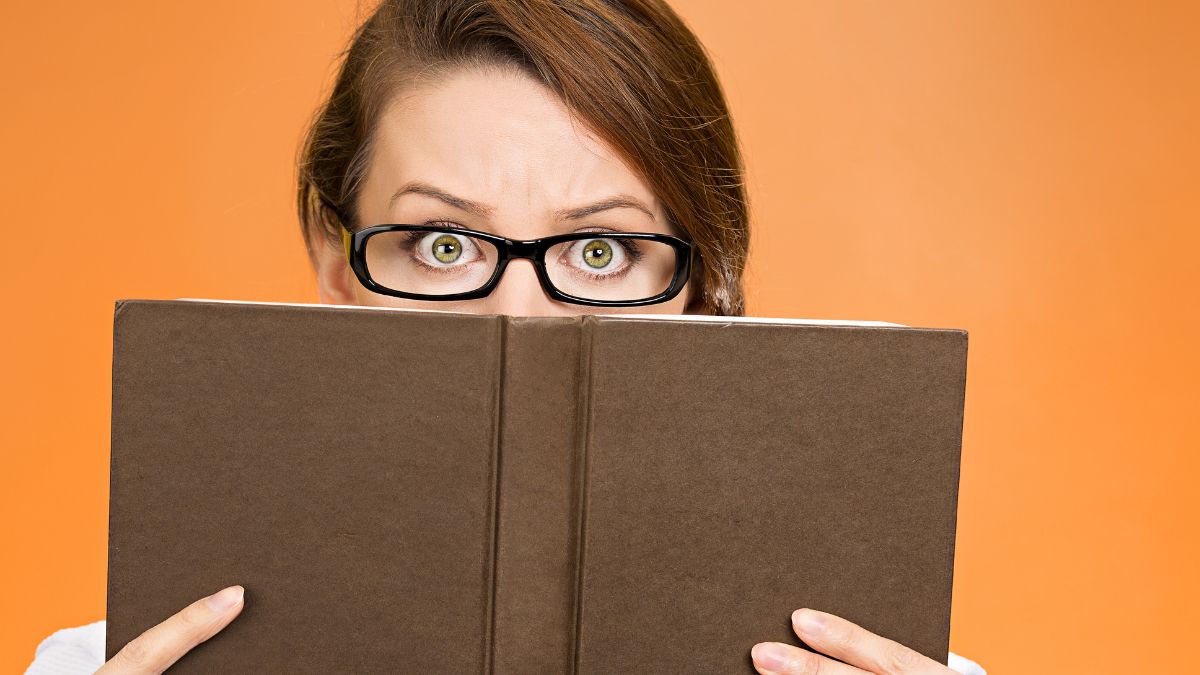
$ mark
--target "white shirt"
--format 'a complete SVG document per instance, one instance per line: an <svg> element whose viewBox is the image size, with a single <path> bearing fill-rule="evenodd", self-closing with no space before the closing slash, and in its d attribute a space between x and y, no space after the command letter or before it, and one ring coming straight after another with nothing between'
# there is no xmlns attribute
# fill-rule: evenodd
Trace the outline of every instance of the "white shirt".
<svg viewBox="0 0 1200 675"><path fill-rule="evenodd" d="M58 630L43 640L36 649L34 662L26 669L26 675L71 675L92 674L103 665L106 636L105 621L101 620L86 625ZM964 675L986 675L986 671L975 662L950 652L947 666L951 669Z"/></svg>

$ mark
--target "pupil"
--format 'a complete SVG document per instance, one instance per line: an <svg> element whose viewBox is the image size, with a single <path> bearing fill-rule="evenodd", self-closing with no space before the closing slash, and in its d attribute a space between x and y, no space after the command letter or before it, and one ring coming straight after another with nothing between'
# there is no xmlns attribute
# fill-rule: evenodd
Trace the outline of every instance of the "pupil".
<svg viewBox="0 0 1200 675"><path fill-rule="evenodd" d="M611 261L612 255L612 251L611 246L607 242L599 240L593 240L586 245L584 251L585 262L591 267L596 268L601 268L607 265Z"/></svg>
<svg viewBox="0 0 1200 675"><path fill-rule="evenodd" d="M447 235L442 235L435 240L433 244L433 252L435 257L442 262L452 262L458 258L461 254L461 248L458 242L453 236Z"/></svg>

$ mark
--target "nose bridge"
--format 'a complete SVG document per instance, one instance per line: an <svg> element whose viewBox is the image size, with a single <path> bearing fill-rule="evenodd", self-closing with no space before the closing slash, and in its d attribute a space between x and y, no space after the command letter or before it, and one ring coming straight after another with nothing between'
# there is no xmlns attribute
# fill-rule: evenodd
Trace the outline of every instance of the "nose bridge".
<svg viewBox="0 0 1200 675"><path fill-rule="evenodd" d="M498 284L488 298L492 310L502 314L530 316L556 314L555 301L548 296L543 288L533 260L527 255L517 256L515 251L510 259Z"/></svg>
<svg viewBox="0 0 1200 675"><path fill-rule="evenodd" d="M536 253L537 247L532 241L514 241L509 247L509 254L511 258L523 258L531 261L536 259Z"/></svg>
<svg viewBox="0 0 1200 675"><path fill-rule="evenodd" d="M520 255L512 254L499 281L497 290L505 285L508 280L513 279L508 285L528 286L536 287L538 291L545 291L542 287L536 264L530 251L530 255Z"/></svg>
<svg viewBox="0 0 1200 675"><path fill-rule="evenodd" d="M515 268L522 268L526 270L529 278L536 280L537 272L535 263L531 256L518 256L514 254L510 258L501 281L508 276L512 276ZM517 273L520 275L526 273Z"/></svg>

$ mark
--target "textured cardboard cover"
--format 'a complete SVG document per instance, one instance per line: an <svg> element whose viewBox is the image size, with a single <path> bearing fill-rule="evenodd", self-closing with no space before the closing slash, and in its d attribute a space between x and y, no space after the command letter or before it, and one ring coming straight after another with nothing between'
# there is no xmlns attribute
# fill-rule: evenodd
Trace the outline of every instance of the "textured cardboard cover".
<svg viewBox="0 0 1200 675"><path fill-rule="evenodd" d="M947 657L967 339L961 330L598 316L539 318L322 306L175 300L124 300L115 307L107 658L138 634L197 598L236 582L247 587L242 616L177 662L171 672L617 673L622 672L754 673L748 649L764 639L800 644L787 622L791 611L805 605L836 613L945 663Z"/></svg>

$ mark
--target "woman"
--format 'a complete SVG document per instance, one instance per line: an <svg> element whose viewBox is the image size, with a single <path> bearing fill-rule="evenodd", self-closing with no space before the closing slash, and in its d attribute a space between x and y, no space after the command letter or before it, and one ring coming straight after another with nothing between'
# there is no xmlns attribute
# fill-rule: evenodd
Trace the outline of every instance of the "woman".
<svg viewBox="0 0 1200 675"><path fill-rule="evenodd" d="M741 277L748 246L748 220L740 154L720 85L699 42L662 0L495 0L386 0L355 34L331 96L315 118L300 157L298 208L303 232L324 303L423 307L515 315L561 315L585 312L628 311L628 303L652 301L636 311L738 315L745 311ZM232 586L192 604L134 640L103 665L103 622L60 631L43 642L29 673L158 673L230 623L243 609L242 586ZM796 633L820 654L769 641L754 646L750 655L760 673L952 673L950 668L833 615L801 607L791 617ZM518 240L572 234L549 249L540 275L531 259L516 257L495 277L498 251L485 235L471 236L466 229ZM678 238L692 248L656 248L654 239L622 240L621 233L650 233ZM427 228L388 231L370 237L350 235L381 224L417 224ZM671 283L678 255L688 256L690 274ZM951 654L957 672L984 673L975 663Z"/></svg>

